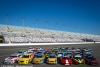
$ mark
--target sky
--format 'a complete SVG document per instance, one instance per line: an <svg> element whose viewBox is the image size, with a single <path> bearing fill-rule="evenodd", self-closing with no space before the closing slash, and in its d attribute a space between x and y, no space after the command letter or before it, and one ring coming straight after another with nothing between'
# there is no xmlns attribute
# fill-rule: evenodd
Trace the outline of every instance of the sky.
<svg viewBox="0 0 100 67"><path fill-rule="evenodd" d="M46 29L56 30L63 31L75 32L82 33L91 34L100 35L100 0L0 0L0 24L7 25L23 26L26 27ZM23 17L25 18L23 22L22 16ZM5 15L8 14L8 16ZM24 21L24 26L23 24ZM6 22L7 20L7 24Z"/></svg>

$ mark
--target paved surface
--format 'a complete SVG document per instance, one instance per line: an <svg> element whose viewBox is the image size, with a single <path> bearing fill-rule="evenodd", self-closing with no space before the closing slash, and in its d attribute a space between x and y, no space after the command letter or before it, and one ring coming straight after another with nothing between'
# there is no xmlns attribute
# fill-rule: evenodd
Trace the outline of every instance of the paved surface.
<svg viewBox="0 0 100 67"><path fill-rule="evenodd" d="M5 47L0 47L0 63L1 67L57 67L55 66L60 67L66 67L63 65L58 64L56 65L48 65L44 63L44 64L37 65L33 64L29 63L31 64L25 65L19 65L15 64L11 65L5 65L2 63L5 58L12 54L16 52L20 49L25 49L29 47L56 47L54 46L59 47L77 47L75 48L80 47L84 47L88 48L93 49L94 53L94 55L97 59L99 62L100 64L100 44L81 44L75 45L77 44L72 44L68 45L69 44L65 45L60 45L62 46L58 45L52 46L53 45L49 46L51 45L47 46L14 46L10 47L12 46L8 47L7 46ZM87 64L83 65L74 65L74 64L71 66L66 66L69 67L92 67L89 65L85 65ZM98 66L91 66L94 67L100 67L100 65Z"/></svg>

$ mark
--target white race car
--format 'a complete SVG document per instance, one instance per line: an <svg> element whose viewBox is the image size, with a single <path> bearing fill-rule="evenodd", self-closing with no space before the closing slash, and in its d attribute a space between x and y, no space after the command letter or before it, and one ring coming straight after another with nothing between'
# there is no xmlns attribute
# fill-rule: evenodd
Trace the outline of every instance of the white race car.
<svg viewBox="0 0 100 67"><path fill-rule="evenodd" d="M62 52L58 52L57 54L57 58L61 58L63 55L63 53Z"/></svg>
<svg viewBox="0 0 100 67"><path fill-rule="evenodd" d="M33 51L35 49L32 47L30 47L26 50L29 51Z"/></svg>
<svg viewBox="0 0 100 67"><path fill-rule="evenodd" d="M27 54L31 54L34 55L34 51L28 51Z"/></svg>
<svg viewBox="0 0 100 67"><path fill-rule="evenodd" d="M12 55L6 58L5 59L3 62L5 64L12 64L16 63L19 58L23 56L20 54L12 54Z"/></svg>

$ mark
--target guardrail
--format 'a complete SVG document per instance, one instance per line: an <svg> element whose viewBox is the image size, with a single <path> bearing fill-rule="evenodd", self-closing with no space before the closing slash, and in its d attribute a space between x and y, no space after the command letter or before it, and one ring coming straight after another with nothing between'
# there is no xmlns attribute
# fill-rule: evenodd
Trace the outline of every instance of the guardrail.
<svg viewBox="0 0 100 67"><path fill-rule="evenodd" d="M61 45L70 44L93 44L94 42L82 42L80 43L13 43L3 44L5 43L1 44L0 45L1 46L19 46L32 45L59 45L63 44ZM95 42L96 43L100 43L100 42Z"/></svg>

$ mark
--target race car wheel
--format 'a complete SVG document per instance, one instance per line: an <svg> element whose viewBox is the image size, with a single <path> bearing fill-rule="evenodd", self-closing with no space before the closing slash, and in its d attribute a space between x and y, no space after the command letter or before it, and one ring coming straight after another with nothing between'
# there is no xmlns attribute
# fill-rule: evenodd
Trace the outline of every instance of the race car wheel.
<svg viewBox="0 0 100 67"><path fill-rule="evenodd" d="M13 62L12 60L11 64L15 63Z"/></svg>
<svg viewBox="0 0 100 67"><path fill-rule="evenodd" d="M34 63L34 60L32 60L32 63Z"/></svg>
<svg viewBox="0 0 100 67"><path fill-rule="evenodd" d="M4 60L2 63L5 64Z"/></svg>

